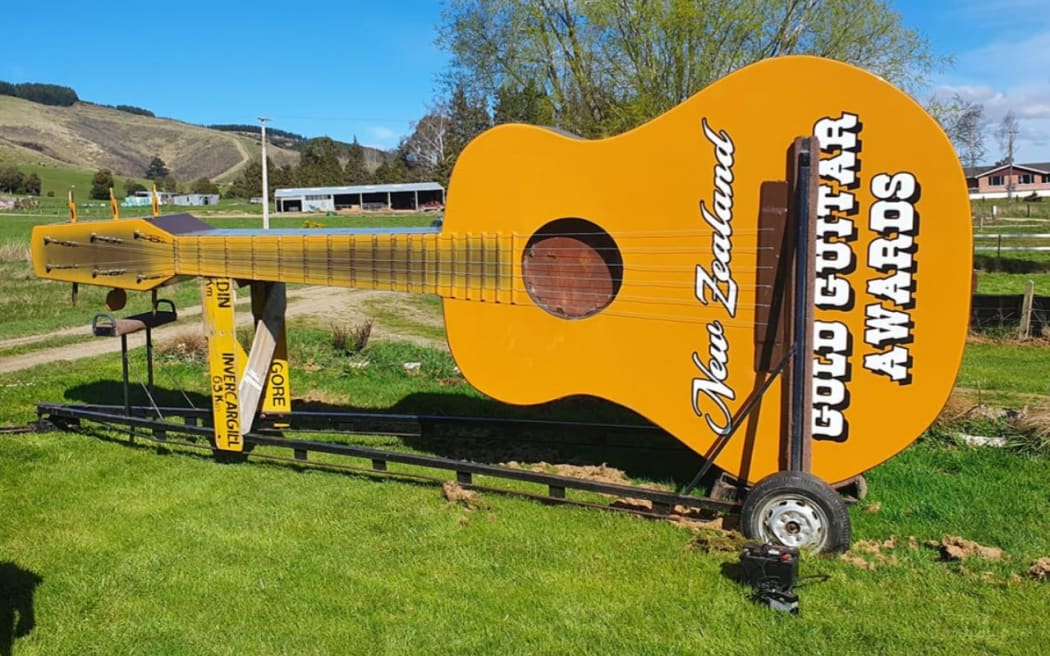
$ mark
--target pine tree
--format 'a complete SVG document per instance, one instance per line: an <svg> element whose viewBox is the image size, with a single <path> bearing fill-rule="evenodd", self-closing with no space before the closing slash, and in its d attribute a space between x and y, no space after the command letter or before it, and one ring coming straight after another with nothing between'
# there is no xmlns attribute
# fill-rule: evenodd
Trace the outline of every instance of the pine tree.
<svg viewBox="0 0 1050 656"><path fill-rule="evenodd" d="M114 180L112 172L108 169L100 169L93 177L90 195L91 199L98 200L108 200L110 197L110 190L114 185Z"/></svg>
<svg viewBox="0 0 1050 656"><path fill-rule="evenodd" d="M42 183L40 177L35 173L30 173L26 178L23 184L23 192L29 195L39 196L41 193L41 189Z"/></svg>
<svg viewBox="0 0 1050 656"><path fill-rule="evenodd" d="M344 179L344 171L338 156L338 147L330 137L321 137L310 140L304 144L300 153L300 162L297 176L303 186L315 186L338 185L342 184Z"/></svg>
<svg viewBox="0 0 1050 656"><path fill-rule="evenodd" d="M491 126L491 120L484 99L469 95L461 82L456 87L449 102L449 124L446 139L445 161L439 167L436 173L439 182L447 186L455 161L466 146L472 139Z"/></svg>
<svg viewBox="0 0 1050 656"><path fill-rule="evenodd" d="M359 143L355 135L352 143L349 147L347 153L347 162L344 168L344 182L349 185L359 185L366 184L370 181L372 177L365 164L365 154L364 149Z"/></svg>
<svg viewBox="0 0 1050 656"><path fill-rule="evenodd" d="M152 180L159 180L168 176L170 172L165 163L159 156L155 155L152 159L145 173L144 178Z"/></svg>

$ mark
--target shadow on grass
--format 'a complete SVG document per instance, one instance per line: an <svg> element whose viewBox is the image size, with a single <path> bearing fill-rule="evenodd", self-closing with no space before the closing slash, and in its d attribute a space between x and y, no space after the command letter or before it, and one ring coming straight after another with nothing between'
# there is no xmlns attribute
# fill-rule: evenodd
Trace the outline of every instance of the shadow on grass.
<svg viewBox="0 0 1050 656"><path fill-rule="evenodd" d="M24 569L12 562L0 562L0 656L12 656L14 641L19 638L27 636L35 627L34 595L35 588L43 582L43 578L32 572Z"/></svg>
<svg viewBox="0 0 1050 656"><path fill-rule="evenodd" d="M605 466L623 470L630 478L682 485L689 481L701 466L704 460L676 439L648 423L644 418L618 405L591 397L573 397L535 406L513 406L479 396L451 391L410 393L387 408L365 408L296 401L293 406L296 411L318 414L295 418L295 427L369 434L396 434L408 448L433 455L490 464L513 462ZM157 387L149 397L140 385L130 388L130 404L144 406L209 408L211 400L205 395ZM102 380L69 388L64 395L68 402L123 406L122 382ZM402 418L346 417L344 413L387 414L406 415ZM707 483L718 475L714 467Z"/></svg>
<svg viewBox="0 0 1050 656"><path fill-rule="evenodd" d="M412 449L448 458L492 464L513 462L605 466L623 470L629 478L680 484L687 483L702 465L702 458L673 437L623 407L593 397L573 397L534 406L515 406L476 396L451 392L446 393L419 392L409 394L388 408L363 410L419 417L388 428L400 435L404 444ZM296 410L321 413L352 412L356 409L315 402L297 404ZM381 420L376 428L383 428Z"/></svg>

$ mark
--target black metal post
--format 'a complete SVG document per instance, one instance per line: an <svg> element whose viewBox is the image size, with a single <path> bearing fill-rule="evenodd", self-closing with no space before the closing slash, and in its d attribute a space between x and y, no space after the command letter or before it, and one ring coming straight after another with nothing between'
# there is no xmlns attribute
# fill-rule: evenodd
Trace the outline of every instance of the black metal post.
<svg viewBox="0 0 1050 656"><path fill-rule="evenodd" d="M154 383L153 354L151 331L151 328L147 322L145 330L146 336L146 348L147 370L147 386L150 392L153 393Z"/></svg>
<svg viewBox="0 0 1050 656"><path fill-rule="evenodd" d="M808 360L812 355L808 318L810 262L808 258L810 238L810 179L811 167L809 143L808 139L803 142L806 147L798 149L798 165L794 191L796 240L795 247L795 278L793 342L794 357L792 363L791 405L792 409L791 428L791 447L789 455L789 470L801 472L804 468L804 440L808 438L809 427L805 425L805 420L809 415L805 406L807 396L806 389L810 382L806 377Z"/></svg>
<svg viewBox="0 0 1050 656"><path fill-rule="evenodd" d="M122 378L124 406L126 416L131 416L130 398L129 393L129 367L127 343L127 336L122 334L121 336L122 366L123 376Z"/></svg>

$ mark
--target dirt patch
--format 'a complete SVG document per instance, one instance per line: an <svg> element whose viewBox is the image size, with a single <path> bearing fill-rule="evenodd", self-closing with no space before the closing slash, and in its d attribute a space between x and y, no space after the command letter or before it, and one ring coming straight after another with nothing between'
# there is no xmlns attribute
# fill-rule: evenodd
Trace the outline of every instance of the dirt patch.
<svg viewBox="0 0 1050 656"><path fill-rule="evenodd" d="M473 511L480 507L479 494L474 491L465 489L457 483L449 481L442 484L442 494L451 505L455 505L462 506L469 511Z"/></svg>
<svg viewBox="0 0 1050 656"><path fill-rule="evenodd" d="M862 569L872 571L881 566L895 566L899 564L897 556L892 553L886 553L896 550L901 543L895 535L885 540L864 540L856 542L852 545L849 551L841 555L840 559L849 564ZM908 540L909 546L918 542L911 536Z"/></svg>
<svg viewBox="0 0 1050 656"><path fill-rule="evenodd" d="M562 476L612 484L625 485L632 484L623 471L603 464L596 466L591 465L581 466L566 464L553 464L545 462L523 463L516 461L509 461L500 465L510 468L536 472L554 474Z"/></svg>
<svg viewBox="0 0 1050 656"><path fill-rule="evenodd" d="M937 418L937 422L943 424L950 424L965 420L985 419L992 420L1000 419L1007 415L1007 410L986 405L978 398L974 398L968 394L958 391L950 396L948 401Z"/></svg>
<svg viewBox="0 0 1050 656"><path fill-rule="evenodd" d="M695 529L695 536L687 543L690 550L706 553L716 552L739 553L743 548L747 541L743 535L736 531L731 531L717 528L713 526L700 526Z"/></svg>
<svg viewBox="0 0 1050 656"><path fill-rule="evenodd" d="M567 477L612 484L636 487L655 490L670 491L670 487L653 484L639 485L631 481L623 470L608 466L604 463L600 465L588 465L552 464L547 462L525 463L514 461L510 461L500 464L506 467L544 473L554 474ZM645 499L619 499L622 503L621 507L633 506L652 508L652 503Z"/></svg>
<svg viewBox="0 0 1050 656"><path fill-rule="evenodd" d="M950 562L956 562L975 558L983 560L997 561L1003 559L1003 552L1001 548L984 546L958 536L944 536L941 541L927 541L924 546L938 550L941 561Z"/></svg>
<svg viewBox="0 0 1050 656"><path fill-rule="evenodd" d="M1039 581L1050 581L1050 557L1045 557L1036 560L1031 567L1027 570L1027 574L1029 577Z"/></svg>

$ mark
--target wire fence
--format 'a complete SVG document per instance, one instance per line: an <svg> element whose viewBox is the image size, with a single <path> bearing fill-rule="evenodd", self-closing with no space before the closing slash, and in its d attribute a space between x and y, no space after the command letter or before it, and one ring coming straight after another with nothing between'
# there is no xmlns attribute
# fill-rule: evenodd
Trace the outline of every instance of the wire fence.
<svg viewBox="0 0 1050 656"><path fill-rule="evenodd" d="M1023 309L1025 296L1021 294L1011 295L991 295L979 294L972 297L970 323L971 330L979 332L995 330L1020 328L1024 315ZM1029 328L1030 335L1050 335L1050 296L1033 296Z"/></svg>

